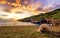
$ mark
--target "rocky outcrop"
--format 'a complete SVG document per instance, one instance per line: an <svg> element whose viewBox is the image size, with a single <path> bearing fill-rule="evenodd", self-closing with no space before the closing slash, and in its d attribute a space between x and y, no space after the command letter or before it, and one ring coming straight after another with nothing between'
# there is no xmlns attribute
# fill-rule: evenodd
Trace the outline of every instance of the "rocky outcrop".
<svg viewBox="0 0 60 38"><path fill-rule="evenodd" d="M37 30L37 32L49 33L54 32L60 32L60 26L52 26L48 24L43 24L40 26L39 27Z"/></svg>
<svg viewBox="0 0 60 38"><path fill-rule="evenodd" d="M53 25L51 26L55 26L60 25L60 19L47 19L47 22L51 24Z"/></svg>

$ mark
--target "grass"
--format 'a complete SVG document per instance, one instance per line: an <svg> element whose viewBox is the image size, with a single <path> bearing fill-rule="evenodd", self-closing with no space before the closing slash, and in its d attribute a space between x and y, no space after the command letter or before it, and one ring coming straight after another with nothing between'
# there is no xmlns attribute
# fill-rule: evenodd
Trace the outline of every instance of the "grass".
<svg viewBox="0 0 60 38"><path fill-rule="evenodd" d="M57 28L56 27L51 27L51 29L52 31L49 32L48 30L47 32L44 33L41 33L36 31L39 27L38 26L0 26L0 38L60 38L60 30L59 29L60 29L60 27L57 27ZM46 18L49 17L53 19L60 19L59 15L60 16L60 9L54 10L54 11L45 14L40 14L41 15L33 16L29 18L23 19L19 21L25 21L25 20L28 20L31 19L31 18L34 19L38 21L44 18ZM57 29L57 28L59 28ZM59 31L59 32L58 32Z"/></svg>
<svg viewBox="0 0 60 38"><path fill-rule="evenodd" d="M38 26L4 26L2 27L1 25L0 30L0 38L59 38L60 35L57 35L55 32L51 33L41 33L36 31L38 28ZM59 32L58 34L60 34Z"/></svg>
<svg viewBox="0 0 60 38"><path fill-rule="evenodd" d="M33 20L40 21L42 19L47 18L58 19L60 19L59 15L60 17L60 9L56 9L56 10L50 12L44 13L46 14L41 14L33 16L23 19L17 20L19 21L23 21L23 22L30 19L35 19Z"/></svg>

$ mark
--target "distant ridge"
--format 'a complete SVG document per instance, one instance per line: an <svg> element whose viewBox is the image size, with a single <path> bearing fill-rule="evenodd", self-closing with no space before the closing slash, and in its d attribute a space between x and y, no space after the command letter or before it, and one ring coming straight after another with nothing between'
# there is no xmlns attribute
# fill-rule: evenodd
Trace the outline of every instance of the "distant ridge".
<svg viewBox="0 0 60 38"><path fill-rule="evenodd" d="M50 12L44 13L46 14L41 14L34 16L23 19L17 21L23 21L23 22L30 19L34 19L34 20L38 21L45 18L49 18L56 19L60 19L60 9L56 9L56 10Z"/></svg>

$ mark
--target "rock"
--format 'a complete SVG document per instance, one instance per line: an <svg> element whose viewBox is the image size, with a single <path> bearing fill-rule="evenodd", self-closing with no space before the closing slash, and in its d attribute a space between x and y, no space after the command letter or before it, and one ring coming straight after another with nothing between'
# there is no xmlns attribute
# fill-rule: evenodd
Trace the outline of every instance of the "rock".
<svg viewBox="0 0 60 38"><path fill-rule="evenodd" d="M37 30L37 32L41 32L50 30L50 26L47 24L42 24L42 26L41 24Z"/></svg>

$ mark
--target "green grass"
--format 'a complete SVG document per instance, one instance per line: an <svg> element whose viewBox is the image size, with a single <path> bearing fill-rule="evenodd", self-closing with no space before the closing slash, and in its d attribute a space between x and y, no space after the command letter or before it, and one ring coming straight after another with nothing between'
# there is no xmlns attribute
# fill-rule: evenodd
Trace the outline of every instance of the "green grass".
<svg viewBox="0 0 60 38"><path fill-rule="evenodd" d="M0 38L59 38L59 35L57 36L56 33L50 33L50 34L49 33L41 33L36 31L38 29L38 26L3 26L3 27L0 27ZM60 33L59 34L60 34Z"/></svg>
<svg viewBox="0 0 60 38"><path fill-rule="evenodd" d="M19 20L21 21L25 21L30 19L34 19L34 20L38 21L45 18L49 18L56 19L60 19L60 9L56 9L56 10L50 12L44 13L46 14L41 14L34 16L28 18L22 19Z"/></svg>

